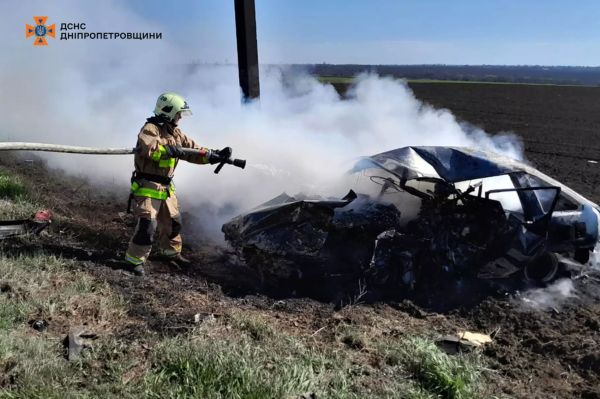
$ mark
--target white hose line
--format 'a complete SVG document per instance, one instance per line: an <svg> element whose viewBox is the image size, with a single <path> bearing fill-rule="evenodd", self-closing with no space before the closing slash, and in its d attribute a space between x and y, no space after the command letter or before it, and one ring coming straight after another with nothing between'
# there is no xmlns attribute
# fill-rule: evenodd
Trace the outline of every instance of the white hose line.
<svg viewBox="0 0 600 399"><path fill-rule="evenodd" d="M120 155L135 154L138 150L135 148L106 148L84 147L61 145L39 143L17 142L5 142L0 144L0 151L40 151L64 153L85 154L108 155Z"/></svg>

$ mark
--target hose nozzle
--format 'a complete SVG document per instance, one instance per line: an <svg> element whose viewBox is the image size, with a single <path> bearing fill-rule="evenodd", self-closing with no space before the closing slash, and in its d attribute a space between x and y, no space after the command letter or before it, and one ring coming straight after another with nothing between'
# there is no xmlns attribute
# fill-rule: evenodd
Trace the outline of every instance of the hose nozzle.
<svg viewBox="0 0 600 399"><path fill-rule="evenodd" d="M233 160L233 165L242 169L244 169L246 165L246 160L236 159Z"/></svg>

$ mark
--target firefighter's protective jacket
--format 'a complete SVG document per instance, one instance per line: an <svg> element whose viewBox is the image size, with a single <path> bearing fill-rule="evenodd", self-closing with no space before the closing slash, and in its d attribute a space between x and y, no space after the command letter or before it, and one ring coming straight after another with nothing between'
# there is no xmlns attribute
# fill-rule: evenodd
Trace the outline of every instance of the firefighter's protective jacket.
<svg viewBox="0 0 600 399"><path fill-rule="evenodd" d="M201 147L195 142L183 134L178 127L174 127L168 123L152 123L148 122L142 128L138 136L137 146L142 148L140 153L135 155L134 159L135 171L139 173L167 178L173 177L178 161L174 158L167 158L164 146L170 145L199 150L197 155L185 155L181 159L191 163L200 164L208 164L209 162L205 155L208 149ZM165 199L174 192L174 184L163 184L143 179L134 179L131 188L135 196L140 196L158 199Z"/></svg>

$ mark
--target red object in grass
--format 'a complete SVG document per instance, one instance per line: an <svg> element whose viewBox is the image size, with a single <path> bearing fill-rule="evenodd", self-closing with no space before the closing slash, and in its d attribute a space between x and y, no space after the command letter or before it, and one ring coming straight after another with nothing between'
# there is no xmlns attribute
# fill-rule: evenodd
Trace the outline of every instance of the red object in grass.
<svg viewBox="0 0 600 399"><path fill-rule="evenodd" d="M34 221L39 222L50 221L50 220L52 216L52 211L48 210L43 210L45 211L39 211L35 214L34 219Z"/></svg>

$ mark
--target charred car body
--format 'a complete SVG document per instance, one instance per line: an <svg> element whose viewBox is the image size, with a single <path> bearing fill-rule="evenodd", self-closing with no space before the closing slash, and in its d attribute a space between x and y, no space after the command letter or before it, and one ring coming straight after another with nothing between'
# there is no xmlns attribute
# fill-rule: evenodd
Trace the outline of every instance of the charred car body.
<svg viewBox="0 0 600 399"><path fill-rule="evenodd" d="M546 283L556 276L561 259L567 258L585 265L599 238L600 208L576 192L532 167L508 157L477 149L456 147L405 147L360 159L348 174L357 176L357 187L342 199L291 197L285 193L223 225L226 241L242 251L250 267L260 270L265 280L300 279L309 276L329 276L366 277L372 285L395 287L402 283L413 287L427 277L455 275L473 275L483 278L502 278L521 273L528 279Z"/></svg>

